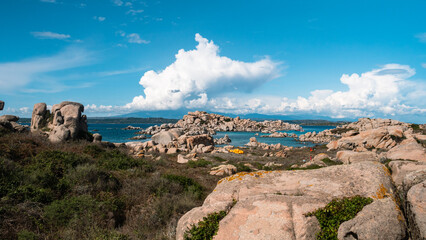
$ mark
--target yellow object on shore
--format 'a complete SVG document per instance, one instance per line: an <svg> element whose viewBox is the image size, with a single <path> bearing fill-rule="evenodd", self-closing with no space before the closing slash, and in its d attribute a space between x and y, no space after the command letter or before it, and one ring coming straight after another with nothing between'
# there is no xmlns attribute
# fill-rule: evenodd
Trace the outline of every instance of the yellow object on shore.
<svg viewBox="0 0 426 240"><path fill-rule="evenodd" d="M230 150L228 151L234 153L239 154L243 154L244 152L244 151L237 148L235 149Z"/></svg>

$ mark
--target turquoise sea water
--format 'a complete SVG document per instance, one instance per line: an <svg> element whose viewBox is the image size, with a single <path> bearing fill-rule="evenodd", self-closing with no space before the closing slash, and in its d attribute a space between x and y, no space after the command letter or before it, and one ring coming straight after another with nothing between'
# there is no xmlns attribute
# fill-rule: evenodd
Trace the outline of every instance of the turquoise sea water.
<svg viewBox="0 0 426 240"><path fill-rule="evenodd" d="M256 138L258 142L263 142L269 144L275 144L280 143L286 146L300 147L301 146L314 146L315 144L308 142L300 142L296 141L292 138L265 138L259 137L266 134L258 132L259 136L256 136L256 132L216 132L218 133L212 137L216 138L220 138L227 134L230 138L232 140L231 145L238 146L244 146L244 144L248 143L251 137L257 137ZM99 133L103 136L103 141L115 142L117 143L133 141L147 141L150 139L144 140L130 140L131 136L132 137L137 135L134 134L140 130L123 130L123 128L127 127L129 124L92 124L89 123L88 127L90 132L95 133ZM282 131L280 132L295 133L296 135L300 135L310 131L316 131L317 133L326 129L331 129L336 128L333 126L302 126L305 132L293 131ZM150 126L157 125L155 124L130 124L130 125L135 127L139 127L146 128Z"/></svg>

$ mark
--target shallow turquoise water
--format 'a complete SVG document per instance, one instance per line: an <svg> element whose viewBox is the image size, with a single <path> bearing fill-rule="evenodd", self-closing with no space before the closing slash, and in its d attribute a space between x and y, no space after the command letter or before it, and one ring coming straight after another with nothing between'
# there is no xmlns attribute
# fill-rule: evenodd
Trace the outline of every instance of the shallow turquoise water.
<svg viewBox="0 0 426 240"><path fill-rule="evenodd" d="M130 140L131 136L132 137L137 135L134 134L140 130L122 130L129 125L136 127L146 128L150 126L157 125L155 124L91 124L89 123L88 127L90 132L95 133L100 133L102 136L104 141L114 142L119 143L133 141L140 141L142 140ZM231 140L232 140L231 145L238 146L243 146L248 143L250 138L254 136L259 142L263 142L269 144L274 144L281 143L282 145L289 146L297 147L304 146L314 146L315 144L308 142L305 143L296 141L292 138L261 138L260 135L268 135L263 133L259 133L259 136L255 136L256 132L218 132L217 135L212 136L215 138L221 138L227 133ZM336 128L333 126L302 126L305 132L293 131L282 131L280 132L294 133L297 135L303 134L309 131L316 131L317 133L326 129L331 129ZM142 141L147 141L148 139Z"/></svg>

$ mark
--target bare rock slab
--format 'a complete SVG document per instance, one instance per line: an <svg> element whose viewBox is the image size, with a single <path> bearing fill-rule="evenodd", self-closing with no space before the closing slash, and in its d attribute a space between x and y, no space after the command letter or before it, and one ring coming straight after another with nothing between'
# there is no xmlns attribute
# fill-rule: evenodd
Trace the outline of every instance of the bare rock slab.
<svg viewBox="0 0 426 240"><path fill-rule="evenodd" d="M237 203L220 223L216 239L314 239L319 227L318 223L313 218L304 215L318 208L323 207L333 199L359 195L376 199L382 199L386 197L394 197L390 175L385 166L377 162L361 162L356 164L334 166L320 169L304 171L262 171L247 173L240 173L221 179L215 189L206 199L201 207L194 208L183 216L179 221L177 227L177 239L183 239L184 233L192 224L196 224L209 213L218 212L225 209L237 200Z"/></svg>

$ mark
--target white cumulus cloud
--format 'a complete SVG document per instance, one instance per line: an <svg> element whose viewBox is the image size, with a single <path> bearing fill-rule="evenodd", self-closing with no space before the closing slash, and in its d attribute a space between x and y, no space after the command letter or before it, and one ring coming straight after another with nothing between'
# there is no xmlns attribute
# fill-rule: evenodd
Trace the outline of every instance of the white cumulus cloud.
<svg viewBox="0 0 426 240"><path fill-rule="evenodd" d="M195 34L195 39L198 43L195 49L187 51L182 49L177 52L175 62L168 66L162 71L156 72L152 70L144 73L139 83L144 87L144 96L136 96L131 103L127 104L125 107L142 110L152 110L175 109L186 107L200 107L207 104L209 98L223 93L236 92L249 92L266 82L279 76L278 63L267 58L254 62L244 62L235 60L219 55L219 47L199 34Z"/></svg>
<svg viewBox="0 0 426 240"><path fill-rule="evenodd" d="M63 34L51 32L31 32L32 35L37 38L42 39L57 39L62 40L69 39L71 36L67 34Z"/></svg>
<svg viewBox="0 0 426 240"><path fill-rule="evenodd" d="M387 64L381 68L366 72L359 75L355 73L351 75L344 74L339 81L348 87L348 91L318 90L312 91L310 97L299 97L295 100L284 99L277 111L282 113L297 112L304 112L317 113L335 117L346 117L367 116L422 113L426 111L420 107L411 107L405 104L412 97L419 97L408 94L420 86L411 82L407 79L415 74L415 70L406 65L394 64Z"/></svg>

